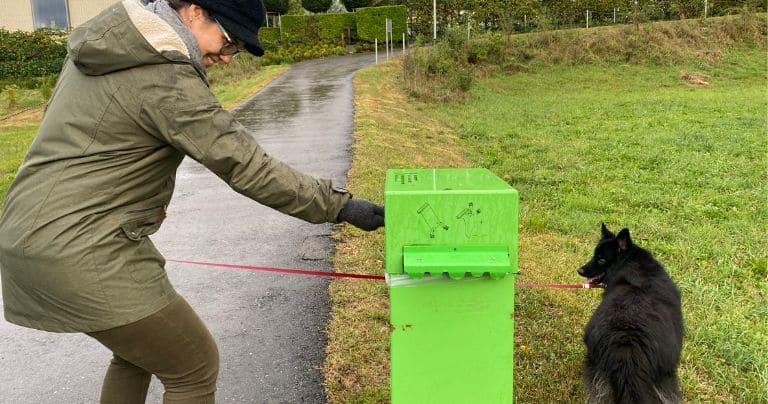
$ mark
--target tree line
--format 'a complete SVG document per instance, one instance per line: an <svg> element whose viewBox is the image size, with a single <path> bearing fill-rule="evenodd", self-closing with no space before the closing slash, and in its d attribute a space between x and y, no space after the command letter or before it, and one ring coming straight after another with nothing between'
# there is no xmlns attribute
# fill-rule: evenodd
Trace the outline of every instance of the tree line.
<svg viewBox="0 0 768 404"><path fill-rule="evenodd" d="M441 32L451 26L468 25L484 29L517 32L539 29L548 29L575 26L584 26L589 19L592 25L638 22L653 20L696 18L737 13L746 8L755 11L765 11L766 6L764 0L437 0L436 8L438 31ZM433 27L433 0L339 0L348 12L358 8L391 5L406 5L408 12L409 26L413 34L431 35ZM323 13L332 8L333 0L265 0L267 11L284 15L299 5L311 13ZM292 6L292 1L299 3Z"/></svg>

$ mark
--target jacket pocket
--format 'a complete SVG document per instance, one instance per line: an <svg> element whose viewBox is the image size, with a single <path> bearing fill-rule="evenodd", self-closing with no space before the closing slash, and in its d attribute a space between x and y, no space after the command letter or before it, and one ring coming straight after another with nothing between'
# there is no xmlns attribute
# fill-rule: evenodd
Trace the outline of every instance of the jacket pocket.
<svg viewBox="0 0 768 404"><path fill-rule="evenodd" d="M158 231L165 217L165 206L153 208L138 211L130 212L126 214L126 218L121 225L122 230L128 239L138 241L147 236L153 234Z"/></svg>
<svg viewBox="0 0 768 404"><path fill-rule="evenodd" d="M129 240L130 246L126 246L125 255L127 269L134 281L140 284L150 284L159 281L165 277L164 266L165 261L148 236L156 232L159 228L165 216L165 206L129 212L124 216L121 230Z"/></svg>

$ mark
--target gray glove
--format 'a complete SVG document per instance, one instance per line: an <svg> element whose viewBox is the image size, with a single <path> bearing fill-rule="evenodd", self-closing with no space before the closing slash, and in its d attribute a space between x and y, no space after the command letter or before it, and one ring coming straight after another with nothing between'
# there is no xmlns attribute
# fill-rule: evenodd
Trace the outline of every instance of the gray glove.
<svg viewBox="0 0 768 404"><path fill-rule="evenodd" d="M384 207L363 199L349 199L339 213L337 218L339 222L343 221L351 224L363 230L370 231L375 230L380 227L384 226Z"/></svg>

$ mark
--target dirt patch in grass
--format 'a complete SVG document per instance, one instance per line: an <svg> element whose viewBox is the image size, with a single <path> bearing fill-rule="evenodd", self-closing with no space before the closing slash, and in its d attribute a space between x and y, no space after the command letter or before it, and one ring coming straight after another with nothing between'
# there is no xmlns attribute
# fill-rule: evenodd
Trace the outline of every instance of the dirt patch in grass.
<svg viewBox="0 0 768 404"><path fill-rule="evenodd" d="M709 85L708 77L705 74L697 72L682 71L679 76L681 80L690 86L695 87L705 87Z"/></svg>
<svg viewBox="0 0 768 404"><path fill-rule="evenodd" d="M5 127L14 127L38 124L42 118L43 108L39 107L40 108L33 108L14 112L5 117L0 120L0 128Z"/></svg>

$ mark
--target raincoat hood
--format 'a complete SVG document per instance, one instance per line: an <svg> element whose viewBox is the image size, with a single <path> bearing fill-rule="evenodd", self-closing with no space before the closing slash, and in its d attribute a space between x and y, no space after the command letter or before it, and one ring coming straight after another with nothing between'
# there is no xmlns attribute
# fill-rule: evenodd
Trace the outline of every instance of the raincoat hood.
<svg viewBox="0 0 768 404"><path fill-rule="evenodd" d="M172 63L191 64L202 78L207 81L205 68L193 62L188 46L172 26L158 15L145 8L139 0L125 0L109 7L97 16L71 31L68 42L68 54L78 69L85 74L95 76L108 74L113 72L145 65Z"/></svg>

